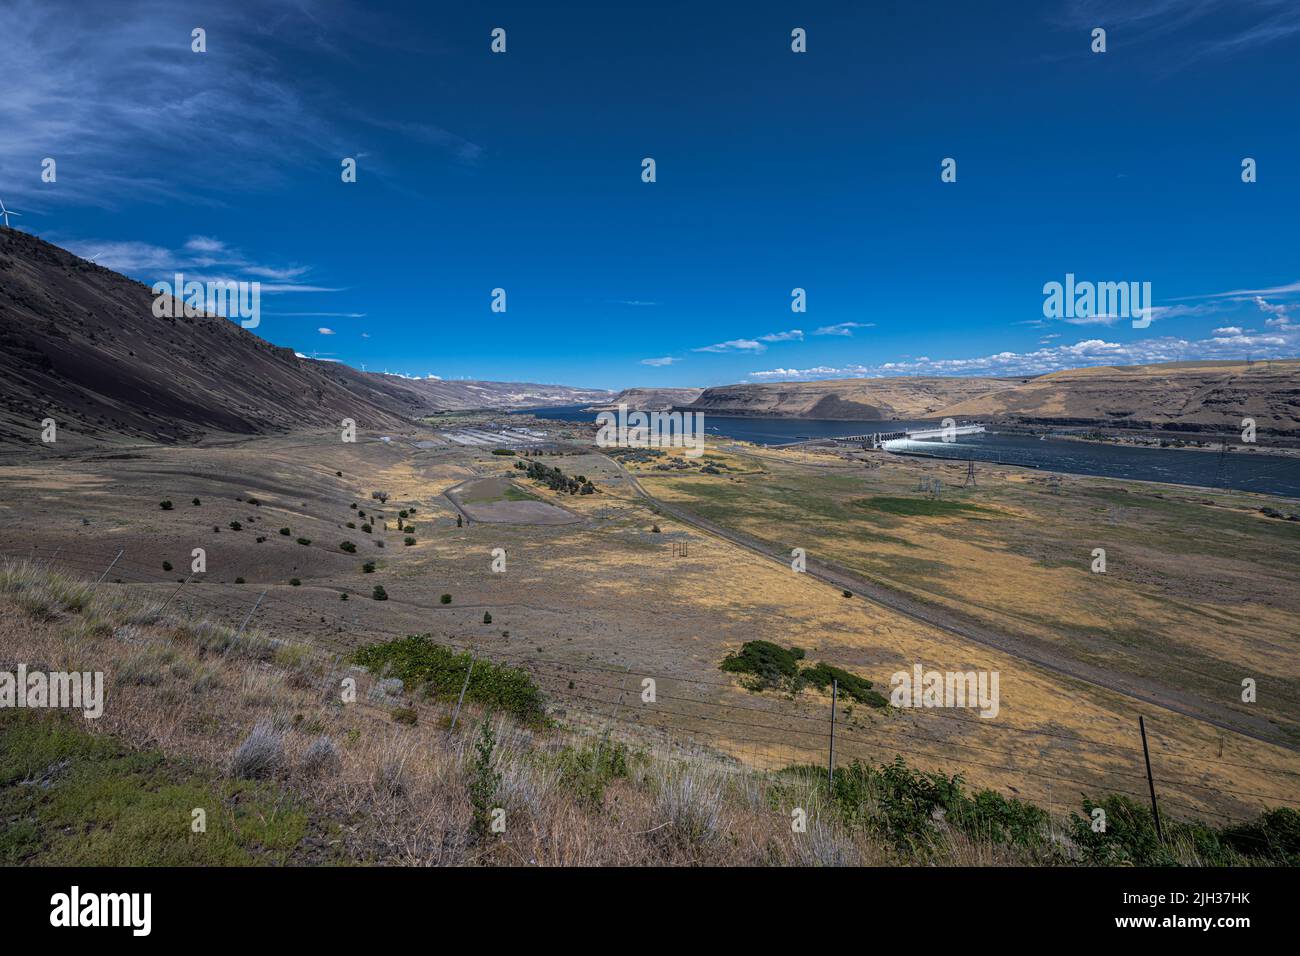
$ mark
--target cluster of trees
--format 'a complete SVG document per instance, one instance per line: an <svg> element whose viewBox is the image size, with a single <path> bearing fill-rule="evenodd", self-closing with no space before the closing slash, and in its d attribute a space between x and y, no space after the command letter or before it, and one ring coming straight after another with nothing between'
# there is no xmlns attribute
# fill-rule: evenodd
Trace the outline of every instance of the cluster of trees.
<svg viewBox="0 0 1300 956"><path fill-rule="evenodd" d="M550 467L538 461L532 461L526 464L518 460L515 467L525 471L528 478L543 483L555 492L574 494L591 494L595 492L595 486L584 476L567 476L557 467Z"/></svg>

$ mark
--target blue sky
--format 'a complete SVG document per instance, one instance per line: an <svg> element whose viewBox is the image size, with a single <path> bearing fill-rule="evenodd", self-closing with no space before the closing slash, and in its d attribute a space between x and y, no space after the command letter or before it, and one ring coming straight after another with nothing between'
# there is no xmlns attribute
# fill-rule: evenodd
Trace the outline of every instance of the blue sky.
<svg viewBox="0 0 1300 956"><path fill-rule="evenodd" d="M303 353L406 374L622 387L898 374L1020 374L1081 365L1300 354L1300 123L1300 5L1290 0L1082 0L1019 2L773 3L546 3L82 2L0 0L0 200L24 214L14 224L148 283L173 275L262 282L262 336ZM1042 286L1070 273L1082 280L1151 282L1156 320L1141 330L1125 319L1045 320ZM342 158L357 158L357 183L340 181ZM192 28L206 29L208 53L191 53ZM507 53L489 51L492 28L506 29ZM1241 182L1242 158L1258 161L1258 182ZM807 30L807 53L790 51L792 28ZM943 158L957 160L957 182L940 182ZM641 182L642 158L656 159L657 182ZM793 288L807 290L807 312L790 311ZM1094 27L1106 29L1107 52L1090 52ZM57 182L41 182L43 158L57 160ZM489 310L495 287L506 289L507 312Z"/></svg>

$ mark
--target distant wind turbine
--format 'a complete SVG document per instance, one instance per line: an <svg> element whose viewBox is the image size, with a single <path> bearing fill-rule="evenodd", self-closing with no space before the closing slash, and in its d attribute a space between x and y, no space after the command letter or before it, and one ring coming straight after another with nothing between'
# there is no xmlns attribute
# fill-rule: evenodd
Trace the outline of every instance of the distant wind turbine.
<svg viewBox="0 0 1300 956"><path fill-rule="evenodd" d="M6 208L5 208L2 200L0 200L0 213L3 217L5 228L9 228L9 216L12 215L18 217L22 215L16 212L12 212Z"/></svg>

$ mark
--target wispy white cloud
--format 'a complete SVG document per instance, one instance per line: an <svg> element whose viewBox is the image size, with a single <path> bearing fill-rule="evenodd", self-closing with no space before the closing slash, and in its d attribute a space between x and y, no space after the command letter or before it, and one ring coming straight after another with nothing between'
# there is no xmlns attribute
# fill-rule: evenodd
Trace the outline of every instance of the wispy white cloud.
<svg viewBox="0 0 1300 956"><path fill-rule="evenodd" d="M1148 46L1158 43L1148 58L1183 65L1204 57L1229 56L1268 47L1300 34L1300 6L1292 0L1068 0L1056 19L1069 29L1103 27L1109 30L1111 42ZM1200 31L1195 34L1183 33L1192 27Z"/></svg>
<svg viewBox="0 0 1300 956"><path fill-rule="evenodd" d="M655 367L660 367L672 365L679 360L676 357L666 356L665 357L641 359L640 364Z"/></svg>
<svg viewBox="0 0 1300 956"><path fill-rule="evenodd" d="M477 160L481 147L425 121L385 117L374 109L351 104L349 87L322 82L323 69L307 80L289 65L305 50L314 60L343 59L350 54L330 45L329 37L358 35L363 22L370 36L401 38L390 14L356 5L299 0L260 0L256 3L204 4L201 10L170 0L117 0L111 5L77 0L5 0L0 3L0 90L0 178L7 192L39 214L62 202L116 209L128 202L224 204L231 194L275 189L304 167L338 164L342 156L375 155L366 165L367 174L384 178L383 144L395 137L426 145L464 163ZM54 157L60 166L57 184L40 182L40 161ZM207 32L208 53L192 52L190 31L200 23ZM39 217L25 224L38 229Z"/></svg>
<svg viewBox="0 0 1300 956"><path fill-rule="evenodd" d="M852 336L854 329L875 327L875 323L864 323L848 321L832 325L824 326L815 330L812 334L818 336Z"/></svg>
<svg viewBox="0 0 1300 956"><path fill-rule="evenodd" d="M277 312L273 314L282 317L314 317L337 318L348 318L350 319L366 317L367 313L343 312ZM362 337L368 337L364 332Z"/></svg>
<svg viewBox="0 0 1300 956"><path fill-rule="evenodd" d="M736 339L707 346L696 348L692 351L699 352L717 353L743 351L761 352L766 350L766 345L754 339Z"/></svg>
<svg viewBox="0 0 1300 956"><path fill-rule="evenodd" d="M788 341L802 341L804 337L802 330L795 329L786 331L770 333L752 338L735 339L706 346L695 348L691 351L711 353L744 352L752 352L757 353L765 351L768 343L776 343Z"/></svg>
<svg viewBox="0 0 1300 956"><path fill-rule="evenodd" d="M261 292L265 294L340 292L340 288L295 281L306 276L311 268L303 266L271 266L255 263L238 250L217 239L197 236L186 241L180 249L171 249L154 244L134 241L70 240L62 243L72 252L105 267L150 283L162 279L170 280L175 272L182 272L187 279L199 281L259 281Z"/></svg>
<svg viewBox="0 0 1300 956"><path fill-rule="evenodd" d="M335 334L334 330L326 327L321 327L317 329L318 334L326 336L331 336Z"/></svg>

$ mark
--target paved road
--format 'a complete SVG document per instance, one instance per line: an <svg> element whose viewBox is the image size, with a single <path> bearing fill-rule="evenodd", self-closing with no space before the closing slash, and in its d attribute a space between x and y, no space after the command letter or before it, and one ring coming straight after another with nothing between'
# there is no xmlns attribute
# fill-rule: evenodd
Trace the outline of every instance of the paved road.
<svg viewBox="0 0 1300 956"><path fill-rule="evenodd" d="M1138 676L1104 669L1069 657L1037 638L999 631L982 622L946 607L931 604L865 579L840 565L807 559L806 572L809 576L864 598L914 620L992 648L1045 669L1122 694L1134 700L1155 705L1229 731L1300 753L1300 746L1280 737L1267 719L1225 710L1199 697ZM651 495L619 461L609 458L633 489L661 511L687 524L788 567L790 550L728 528Z"/></svg>

